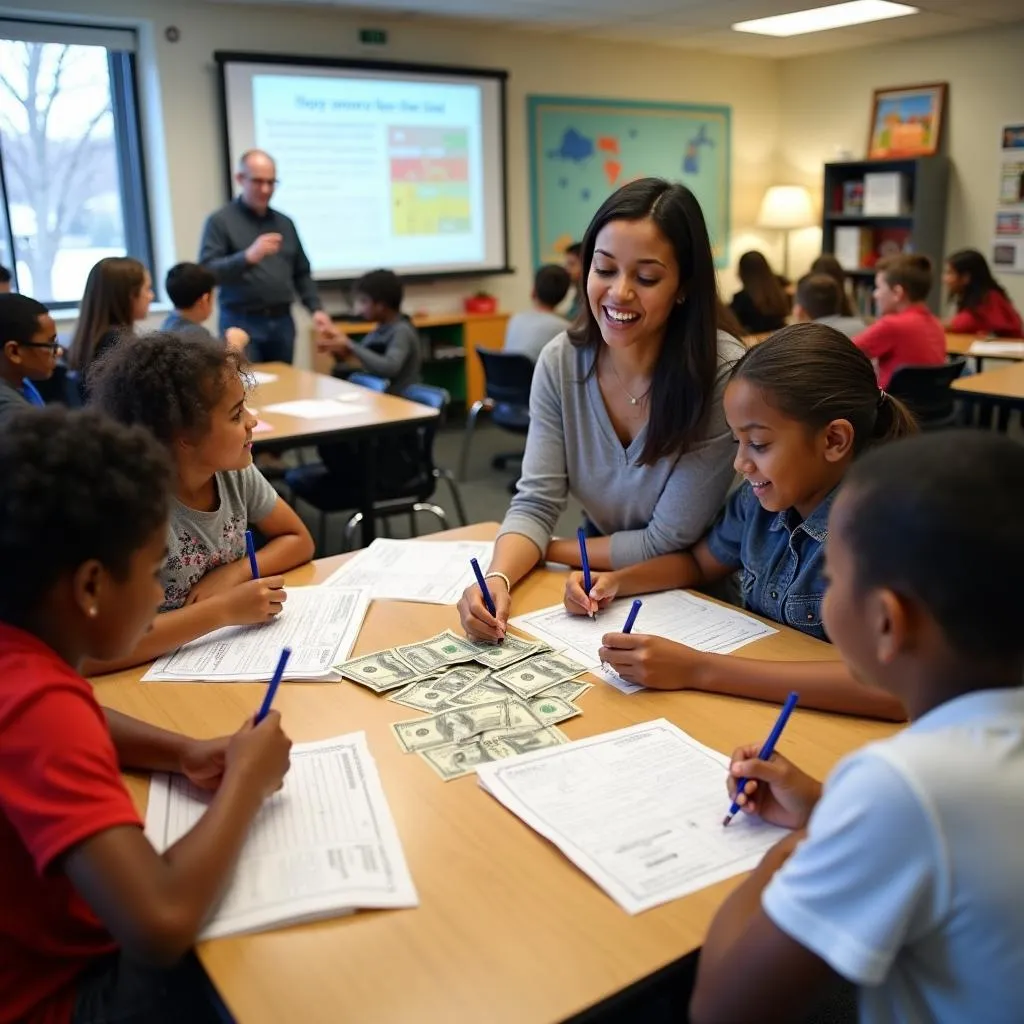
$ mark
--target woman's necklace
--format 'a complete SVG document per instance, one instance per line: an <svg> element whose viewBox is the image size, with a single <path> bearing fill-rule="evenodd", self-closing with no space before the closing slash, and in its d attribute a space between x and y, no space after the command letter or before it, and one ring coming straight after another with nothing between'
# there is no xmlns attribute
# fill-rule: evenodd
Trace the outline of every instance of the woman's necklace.
<svg viewBox="0 0 1024 1024"><path fill-rule="evenodd" d="M652 383L649 383L647 387L641 395L635 396L626 388L615 366L614 362L610 358L608 361L621 391L625 394L632 406L636 406L646 398L652 387Z"/></svg>

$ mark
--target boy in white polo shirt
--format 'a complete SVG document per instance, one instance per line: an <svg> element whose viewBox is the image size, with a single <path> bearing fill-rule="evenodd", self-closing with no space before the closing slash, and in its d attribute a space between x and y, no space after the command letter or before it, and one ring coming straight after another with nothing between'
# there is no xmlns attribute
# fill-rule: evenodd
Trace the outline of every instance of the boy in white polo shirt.
<svg viewBox="0 0 1024 1024"><path fill-rule="evenodd" d="M873 1023L1008 1024L1024 1021L1024 632L1020 624L1024 542L1018 519L1024 499L1024 448L1002 437L970 431L926 435L880 448L852 468L832 509L826 555L831 579L822 610L828 634L856 675L897 695L909 710L912 724L899 734L858 751L841 762L823 787L779 755L761 762L753 745L735 752L729 782L748 776L743 810L797 830L777 845L718 911L703 949L690 1013L695 1023L798 1020L837 975L858 985L860 1020Z"/></svg>

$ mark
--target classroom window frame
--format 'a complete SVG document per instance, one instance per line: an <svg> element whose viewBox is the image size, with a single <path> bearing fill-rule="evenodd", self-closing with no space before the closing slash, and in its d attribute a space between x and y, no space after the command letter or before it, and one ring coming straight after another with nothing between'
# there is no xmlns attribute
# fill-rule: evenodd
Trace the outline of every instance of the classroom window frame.
<svg viewBox="0 0 1024 1024"><path fill-rule="evenodd" d="M107 30L84 24L44 19L3 17L0 23L0 39L7 41L38 41L60 45L80 45L101 46L105 49L110 98L114 148L124 241L125 256L137 259L150 270L155 290L153 229L147 182L143 124L140 109L137 56L138 39L135 29L122 27ZM17 265L17 252L11 214L7 177L4 167L4 143L0 137L0 218L6 246L9 254L13 289L20 292ZM52 311L78 310L81 299L42 299ZM116 43L117 36L132 38L131 48Z"/></svg>

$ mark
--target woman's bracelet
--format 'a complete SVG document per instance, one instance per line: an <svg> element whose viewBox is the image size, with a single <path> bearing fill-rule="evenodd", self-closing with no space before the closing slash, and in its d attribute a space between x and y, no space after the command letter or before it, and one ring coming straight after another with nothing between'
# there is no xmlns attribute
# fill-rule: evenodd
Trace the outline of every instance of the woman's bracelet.
<svg viewBox="0 0 1024 1024"><path fill-rule="evenodd" d="M485 574L484 579L498 578L503 581L509 594L511 594L511 583L509 577L500 571L492 571Z"/></svg>

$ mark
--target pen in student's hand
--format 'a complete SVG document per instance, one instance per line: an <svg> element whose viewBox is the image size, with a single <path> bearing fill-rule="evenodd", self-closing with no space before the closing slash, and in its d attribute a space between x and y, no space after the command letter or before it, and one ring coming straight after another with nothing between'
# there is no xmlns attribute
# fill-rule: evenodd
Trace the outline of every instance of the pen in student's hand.
<svg viewBox="0 0 1024 1024"><path fill-rule="evenodd" d="M255 719L256 726L262 722L270 710L277 689L282 679L286 666L291 654L291 648L285 647L281 652L276 668L267 689L264 699Z"/></svg>
<svg viewBox="0 0 1024 1024"><path fill-rule="evenodd" d="M577 532L580 551L581 565L583 576L583 588L589 600L592 584L592 580L586 544L586 534L584 528L580 527ZM593 617L594 613L588 613Z"/></svg>
<svg viewBox="0 0 1024 1024"><path fill-rule="evenodd" d="M259 579L260 575L256 556L256 552L253 534L251 530L246 530L246 548L251 570L252 578Z"/></svg>
<svg viewBox="0 0 1024 1024"><path fill-rule="evenodd" d="M475 557L470 559L473 570L482 595L484 603L489 613L493 616L496 614L496 609L477 559Z"/></svg>
<svg viewBox="0 0 1024 1024"><path fill-rule="evenodd" d="M798 700L798 692L790 692L782 708L774 726L758 755L758 760L767 761L772 757L775 746ZM740 809L739 803L734 799L726 816L723 820L723 827L727 826L735 815ZM737 797L742 793L749 779L743 778L738 781L736 791Z"/></svg>
<svg viewBox="0 0 1024 1024"><path fill-rule="evenodd" d="M624 634L630 634L638 614L643 602L639 599L635 599L632 604L622 631Z"/></svg>

